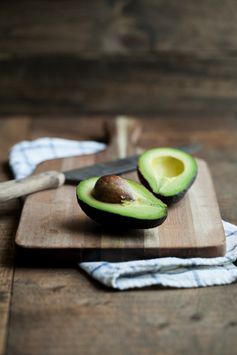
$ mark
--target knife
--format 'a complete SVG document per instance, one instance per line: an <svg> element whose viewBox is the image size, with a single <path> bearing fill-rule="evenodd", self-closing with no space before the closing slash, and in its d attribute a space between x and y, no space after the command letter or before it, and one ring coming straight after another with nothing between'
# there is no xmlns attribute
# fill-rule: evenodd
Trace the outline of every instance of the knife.
<svg viewBox="0 0 237 355"><path fill-rule="evenodd" d="M68 184L77 184L84 179L95 176L111 175L112 174L118 175L136 170L137 166L137 161L139 156L138 154L129 157L83 167L81 168L64 172L52 171L48 171L18 180L12 180L0 183L0 203L36 192L59 187L65 183ZM188 144L188 145L176 147L191 154L200 150L201 146L198 144Z"/></svg>
<svg viewBox="0 0 237 355"><path fill-rule="evenodd" d="M0 183L0 202L5 202L9 200L17 198L36 192L61 186L65 183L68 184L77 184L81 181L87 178L95 176L109 175L114 174L118 175L126 172L130 172L136 170L137 164L137 160L139 155L134 155L129 157L125 158L92 165L77 169L64 172L53 171L49 171L21 179L17 180L12 180L5 182Z"/></svg>

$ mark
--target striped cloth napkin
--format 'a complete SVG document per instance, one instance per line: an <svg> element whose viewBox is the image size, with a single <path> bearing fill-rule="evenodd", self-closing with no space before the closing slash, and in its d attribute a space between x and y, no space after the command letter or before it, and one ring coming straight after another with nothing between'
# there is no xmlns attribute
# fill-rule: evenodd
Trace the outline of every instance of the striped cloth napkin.
<svg viewBox="0 0 237 355"><path fill-rule="evenodd" d="M115 289L124 290L134 288L140 288L153 285L158 285L166 287L187 288L229 284L233 282L237 279L237 267L233 264L237 258L237 226L223 221L227 245L227 251L225 257L209 258L194 258L186 259L171 257L159 258L147 260L138 260L126 262L116 262L114 263L102 261L98 262L83 262L78 265L92 277L105 285ZM43 138L33 141L24 141L14 145L10 151L9 158L10 165L16 178L22 178L31 174L39 163L45 160L98 152L106 147L103 143L91 141L82 141L80 142L56 138Z"/></svg>
<svg viewBox="0 0 237 355"><path fill-rule="evenodd" d="M16 179L20 179L32 174L38 164L46 160L54 159L86 154L92 154L100 151L106 148L106 144L93 141L77 141L58 138L51 138L45 137L30 141L22 141L14 145L11 149L9 153L9 162L14 175Z"/></svg>

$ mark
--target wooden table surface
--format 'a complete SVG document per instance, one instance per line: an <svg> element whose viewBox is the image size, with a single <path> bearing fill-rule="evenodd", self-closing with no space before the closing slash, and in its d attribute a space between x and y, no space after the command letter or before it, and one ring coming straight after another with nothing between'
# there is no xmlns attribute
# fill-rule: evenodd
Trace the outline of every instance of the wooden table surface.
<svg viewBox="0 0 237 355"><path fill-rule="evenodd" d="M47 266L43 260L31 265L15 255L14 239L21 211L21 201L15 201L0 205L0 354L63 354L163 354L237 354L237 285L191 289L162 289L157 287L121 292L108 289L91 280L80 269L52 264ZM213 177L222 217L230 222L237 223L237 191L236 187L237 167L237 120L235 115L189 117L175 116L142 118L143 131L138 145L144 148L161 145L178 146L193 143L198 145L200 149L197 155L209 163ZM44 136L57 136L75 139L106 139L105 122L109 117L44 118L23 117L0 118L0 160L0 177L2 181L11 178L7 163L8 149L15 143L24 139L32 139Z"/></svg>

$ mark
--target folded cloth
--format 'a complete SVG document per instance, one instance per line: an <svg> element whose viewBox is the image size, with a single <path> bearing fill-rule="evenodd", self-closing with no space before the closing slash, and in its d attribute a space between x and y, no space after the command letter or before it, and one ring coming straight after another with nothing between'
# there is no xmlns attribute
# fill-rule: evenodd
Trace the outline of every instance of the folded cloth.
<svg viewBox="0 0 237 355"><path fill-rule="evenodd" d="M44 137L46 138L41 138L31 141L22 141L14 145L11 149L9 155L9 162L14 175L16 179L20 179L32 174L38 164L46 160L86 154L91 154L105 149L106 145L102 143L94 141L76 141L58 138L52 138Z"/></svg>
<svg viewBox="0 0 237 355"><path fill-rule="evenodd" d="M224 228L226 236L227 250L225 257L207 258L195 258L185 259L173 257L168 257L145 260L138 260L126 262L111 263L107 262L86 262L80 263L80 267L86 271L89 275L106 285L113 288L122 290L134 288L139 288L154 285L159 285L167 287L185 288L200 287L215 285L229 284L237 279L237 268L233 263L237 258L237 226L223 221Z"/></svg>
<svg viewBox="0 0 237 355"><path fill-rule="evenodd" d="M134 288L140 288L153 285L159 285L167 287L186 288L228 284L234 282L237 278L237 268L233 263L237 258L237 226L223 221L224 228L226 236L227 250L225 257L207 258L194 258L186 259L171 257L159 258L147 260L138 260L126 262L118 262L112 263L103 261L97 262L83 262L78 265L92 277L105 285L116 289L123 290ZM12 147L9 157L9 162L14 174L18 178L22 178L31 174L35 168L37 164L45 160L83 154L88 154L97 152L105 148L105 144L91 141L86 141L80 142L55 138L43 138L33 141L27 141L21 142Z"/></svg>

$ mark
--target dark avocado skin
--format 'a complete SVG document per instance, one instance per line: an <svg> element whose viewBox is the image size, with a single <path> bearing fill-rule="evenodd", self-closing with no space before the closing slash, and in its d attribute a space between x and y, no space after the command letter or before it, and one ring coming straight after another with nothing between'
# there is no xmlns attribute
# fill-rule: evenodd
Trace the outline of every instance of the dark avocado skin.
<svg viewBox="0 0 237 355"><path fill-rule="evenodd" d="M153 193L156 197L169 206L180 201L184 196L194 182L197 176L197 172L196 174L187 186L186 189L183 190L179 193L175 195L171 196L165 196L158 194L154 193L149 184L142 174L141 173L138 167L137 166L137 171L139 179L144 186Z"/></svg>
<svg viewBox="0 0 237 355"><path fill-rule="evenodd" d="M153 228L163 223L167 217L167 213L164 217L156 220L143 220L125 216L123 216L113 213L103 211L92 207L80 200L77 195L77 201L81 208L85 213L89 217L99 224L105 225L107 227L111 227L119 229L146 229Z"/></svg>

